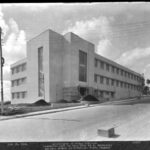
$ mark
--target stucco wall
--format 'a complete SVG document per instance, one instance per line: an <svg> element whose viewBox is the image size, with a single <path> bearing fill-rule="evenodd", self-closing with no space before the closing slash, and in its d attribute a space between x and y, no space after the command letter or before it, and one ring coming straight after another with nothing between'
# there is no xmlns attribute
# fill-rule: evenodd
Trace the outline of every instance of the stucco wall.
<svg viewBox="0 0 150 150"><path fill-rule="evenodd" d="M63 36L55 32L51 31L50 30L49 39L50 46L49 63L49 81L50 87L49 94L50 92L49 98L51 102L55 102L61 100L63 96L62 97L63 80L63 57L64 47Z"/></svg>
<svg viewBox="0 0 150 150"><path fill-rule="evenodd" d="M43 97L48 103L49 101L49 86L50 88L49 81L49 30L46 30L46 31L42 33L34 38L32 40L28 41L27 46L27 53L28 73L28 102L30 102L31 103L36 101L41 98L40 97L38 97L38 48L43 47L43 62L44 78L44 82L45 96Z"/></svg>
<svg viewBox="0 0 150 150"><path fill-rule="evenodd" d="M63 63L68 65L64 65L65 69L64 70L64 82L69 84L66 85L73 87L71 86L79 86L77 85L85 86L89 86L93 84L92 79L93 81L94 71L94 63L93 65L94 59L94 45L91 43L85 40L84 40L76 35L70 32L71 33L68 33L64 36L67 41L69 46L68 46L66 51L69 52L64 54L68 55L64 58L67 58L63 61L66 63ZM87 53L87 82L80 82L79 79L79 50L83 51ZM65 84L64 85L65 87Z"/></svg>

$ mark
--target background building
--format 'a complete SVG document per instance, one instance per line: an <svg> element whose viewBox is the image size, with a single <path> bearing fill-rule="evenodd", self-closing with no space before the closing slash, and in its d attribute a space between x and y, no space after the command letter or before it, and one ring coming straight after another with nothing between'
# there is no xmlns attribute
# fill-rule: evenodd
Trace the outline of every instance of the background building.
<svg viewBox="0 0 150 150"><path fill-rule="evenodd" d="M12 103L25 103L23 102L31 103L36 101L40 99L44 99L48 102L56 102L63 99L68 100L68 101L78 99L82 96L89 94L95 95L99 100L106 99L111 99L109 100L131 97L139 96L141 94L142 86L144 79L141 75L108 59L105 58L95 53L95 49L94 44L91 43L70 32L64 35L61 35L51 30L46 30L46 31L27 42L27 58L16 63L11 66L12 74L11 81L12 79Z"/></svg>

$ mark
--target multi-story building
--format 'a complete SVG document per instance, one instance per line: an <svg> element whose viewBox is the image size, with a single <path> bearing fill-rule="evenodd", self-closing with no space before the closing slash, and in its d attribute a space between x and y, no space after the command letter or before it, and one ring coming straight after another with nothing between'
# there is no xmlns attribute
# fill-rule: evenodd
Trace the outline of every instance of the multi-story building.
<svg viewBox="0 0 150 150"><path fill-rule="evenodd" d="M68 101L78 99L82 96L87 94L91 94L96 96L99 100L106 99L116 99L139 96L141 93L141 87L144 79L142 75L101 56L95 53L95 48L93 44L70 32L64 35L62 35L51 30L46 30L46 31L27 42L27 58L16 63L11 66L12 74L11 80L12 84L11 93L12 91L12 103L31 103L36 101L40 99L44 99L48 102L56 102L63 99L68 100Z"/></svg>
<svg viewBox="0 0 150 150"><path fill-rule="evenodd" d="M22 60L17 62L11 66L11 89L12 101L13 99L12 103L13 101L18 102L23 101L27 96L27 76L26 69L27 65L26 67L27 63L26 65L26 59L24 59Z"/></svg>

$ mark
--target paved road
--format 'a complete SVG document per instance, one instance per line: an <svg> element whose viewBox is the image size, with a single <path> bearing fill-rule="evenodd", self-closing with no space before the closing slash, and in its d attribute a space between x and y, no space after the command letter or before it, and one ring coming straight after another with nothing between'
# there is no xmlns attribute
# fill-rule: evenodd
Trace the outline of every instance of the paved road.
<svg viewBox="0 0 150 150"><path fill-rule="evenodd" d="M0 142L13 142L19 141L23 142L40 141L86 141L119 140L150 140L150 103L143 103L145 104L125 105L104 105L73 110L61 112L50 114L39 115L16 119L0 121ZM115 138L109 138L101 137L97 135L97 129L104 128L110 128L115 126L116 136Z"/></svg>

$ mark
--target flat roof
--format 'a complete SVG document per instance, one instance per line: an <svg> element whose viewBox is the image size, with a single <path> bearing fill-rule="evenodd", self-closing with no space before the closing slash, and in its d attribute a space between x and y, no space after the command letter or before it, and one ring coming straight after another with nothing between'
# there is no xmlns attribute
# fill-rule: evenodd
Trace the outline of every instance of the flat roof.
<svg viewBox="0 0 150 150"><path fill-rule="evenodd" d="M27 58L26 58L19 60L9 66L12 68L23 63L27 63Z"/></svg>
<svg viewBox="0 0 150 150"><path fill-rule="evenodd" d="M123 69L127 71L131 72L139 76L143 77L142 74L136 72L122 65L121 65L118 63L114 61L100 55L95 52L95 58L97 58L101 60L106 62L107 64L107 62L113 66L117 66L118 68Z"/></svg>

